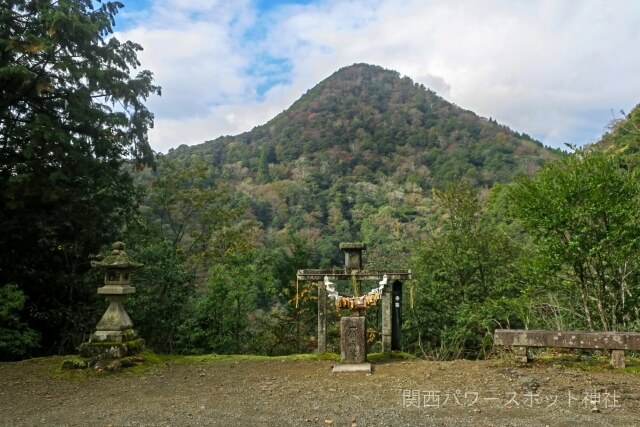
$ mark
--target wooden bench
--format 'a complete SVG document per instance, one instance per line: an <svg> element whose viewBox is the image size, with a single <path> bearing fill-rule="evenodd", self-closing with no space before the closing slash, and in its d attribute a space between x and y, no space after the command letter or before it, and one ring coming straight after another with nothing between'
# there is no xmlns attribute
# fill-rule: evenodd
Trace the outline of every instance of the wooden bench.
<svg viewBox="0 0 640 427"><path fill-rule="evenodd" d="M616 332L556 331L534 330L515 330L497 329L494 335L494 344L513 347L516 361L525 363L529 361L528 352L528 347L576 348L581 349L604 349L611 350L611 365L615 368L625 368L624 350L640 350L640 333Z"/></svg>

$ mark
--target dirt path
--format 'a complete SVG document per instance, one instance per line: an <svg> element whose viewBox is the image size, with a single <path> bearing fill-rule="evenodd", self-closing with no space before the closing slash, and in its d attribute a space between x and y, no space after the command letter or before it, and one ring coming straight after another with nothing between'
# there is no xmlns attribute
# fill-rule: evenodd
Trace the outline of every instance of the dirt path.
<svg viewBox="0 0 640 427"><path fill-rule="evenodd" d="M520 368L504 362L477 361L432 362L414 361L376 364L374 374L331 374L331 361L227 361L212 363L162 363L143 373L123 372L73 380L56 378L51 374L63 359L50 358L0 364L0 426L328 426L516 426L631 426L640 424L640 374L616 371L588 372L552 364ZM597 413L585 400L599 401Z"/></svg>

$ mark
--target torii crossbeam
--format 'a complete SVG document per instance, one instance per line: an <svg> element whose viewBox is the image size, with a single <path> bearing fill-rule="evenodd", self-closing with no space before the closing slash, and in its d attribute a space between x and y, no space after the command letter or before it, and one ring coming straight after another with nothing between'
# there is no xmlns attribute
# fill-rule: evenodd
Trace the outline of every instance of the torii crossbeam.
<svg viewBox="0 0 640 427"><path fill-rule="evenodd" d="M411 279L411 270L390 270L386 269L378 270L355 270L347 271L350 269L308 269L304 270L298 270L297 277L299 281L323 281L325 276L334 280L350 280L354 279L358 281L373 280L382 280L385 274L389 281L401 280L402 281Z"/></svg>

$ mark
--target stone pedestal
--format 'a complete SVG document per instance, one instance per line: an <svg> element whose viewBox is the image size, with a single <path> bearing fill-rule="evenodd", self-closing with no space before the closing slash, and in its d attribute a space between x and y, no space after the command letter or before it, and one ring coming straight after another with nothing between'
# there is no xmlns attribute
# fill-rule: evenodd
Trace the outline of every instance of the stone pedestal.
<svg viewBox="0 0 640 427"><path fill-rule="evenodd" d="M514 360L518 363L523 363L525 364L529 362L528 352L528 348L525 346L514 346L513 348Z"/></svg>
<svg viewBox="0 0 640 427"><path fill-rule="evenodd" d="M137 354L144 350L144 340L138 337L136 332L133 328L133 323L124 308L123 303L126 296L135 292L135 288L128 285L119 286L107 285L98 289L98 293L104 296L109 302L109 306L96 326L96 330L92 335L90 341L81 345L80 350L81 356L95 360L117 359Z"/></svg>
<svg viewBox="0 0 640 427"><path fill-rule="evenodd" d="M356 317L341 317L341 363L362 363L366 362L367 351L366 340L366 319L363 315Z"/></svg>
<svg viewBox="0 0 640 427"><path fill-rule="evenodd" d="M612 350L611 353L611 358L610 363L613 368L625 368L626 365L625 360L625 354L624 350Z"/></svg>
<svg viewBox="0 0 640 427"><path fill-rule="evenodd" d="M135 288L130 286L105 286L98 289L98 293L104 296L109 301L109 305L96 327L96 331L92 336L92 341L102 342L107 341L119 343L133 339L137 336L133 329L133 323L124 308L123 303L126 295L135 293Z"/></svg>
<svg viewBox="0 0 640 427"><path fill-rule="evenodd" d="M367 361L366 321L365 316L358 316L354 317L341 317L341 362L333 368L333 372L371 372L371 366Z"/></svg>

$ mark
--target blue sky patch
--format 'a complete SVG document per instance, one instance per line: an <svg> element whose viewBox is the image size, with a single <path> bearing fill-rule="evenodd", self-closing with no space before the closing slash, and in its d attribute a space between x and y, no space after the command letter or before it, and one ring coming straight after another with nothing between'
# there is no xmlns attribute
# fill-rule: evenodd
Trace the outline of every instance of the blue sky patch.
<svg viewBox="0 0 640 427"><path fill-rule="evenodd" d="M256 92L259 97L263 97L268 90L277 85L291 82L290 75L292 68L292 62L287 58L279 58L264 54L258 56L252 63L250 67L246 71L249 76L255 77L258 83L255 88Z"/></svg>
<svg viewBox="0 0 640 427"><path fill-rule="evenodd" d="M310 0L257 0L256 3L258 10L262 11L266 11L271 10L279 6L286 5L305 5L315 3L318 1Z"/></svg>

